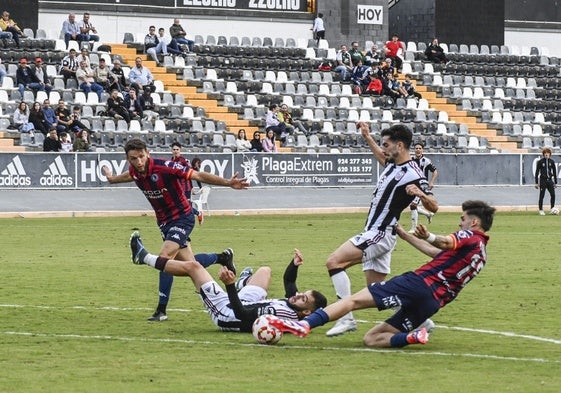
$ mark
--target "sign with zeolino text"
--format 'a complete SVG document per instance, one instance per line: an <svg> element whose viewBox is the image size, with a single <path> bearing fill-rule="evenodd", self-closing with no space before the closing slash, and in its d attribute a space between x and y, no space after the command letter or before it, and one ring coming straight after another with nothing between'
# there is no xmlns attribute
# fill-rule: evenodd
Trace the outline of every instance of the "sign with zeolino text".
<svg viewBox="0 0 561 393"><path fill-rule="evenodd" d="M307 0L183 0L177 3L180 6L191 8L216 9L230 9L243 10L266 11L280 11L307 12Z"/></svg>

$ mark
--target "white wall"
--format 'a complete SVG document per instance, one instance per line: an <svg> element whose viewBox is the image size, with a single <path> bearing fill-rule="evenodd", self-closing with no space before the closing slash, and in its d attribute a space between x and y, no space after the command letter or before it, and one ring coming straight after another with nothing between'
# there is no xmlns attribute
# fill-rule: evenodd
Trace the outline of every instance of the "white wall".
<svg viewBox="0 0 561 393"><path fill-rule="evenodd" d="M528 48L528 53L521 53L524 54L529 54L529 48L534 47L540 48L540 54L542 47L550 53L545 52L544 54L550 56L561 57L561 31L557 30L541 31L536 31L525 29L505 29L505 45L510 46L515 46L519 48Z"/></svg>
<svg viewBox="0 0 561 393"><path fill-rule="evenodd" d="M223 36L239 36L258 37L262 38L266 36L273 38L312 38L311 27L311 21L291 21L283 19L275 20L270 19L266 20L248 20L225 18L218 19L181 17L180 22L187 32L189 38L194 38L194 34L201 35L206 39L206 35ZM148 27L153 24L157 28L164 27L169 35L169 28L173 22L174 15L151 17L151 16L128 13L125 15L101 15L91 14L90 19L98 31L102 42L110 43L122 43L125 31L141 35L142 39L148 32ZM68 18L68 13L64 14L40 10L38 24L38 28L46 30L49 37L58 39L64 20ZM76 20L81 19L82 13L76 12Z"/></svg>

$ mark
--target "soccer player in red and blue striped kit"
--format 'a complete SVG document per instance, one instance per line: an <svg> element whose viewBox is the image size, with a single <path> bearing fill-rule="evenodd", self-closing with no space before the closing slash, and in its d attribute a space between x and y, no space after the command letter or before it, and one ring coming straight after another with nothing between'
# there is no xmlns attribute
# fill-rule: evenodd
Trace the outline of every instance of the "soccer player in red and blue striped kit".
<svg viewBox="0 0 561 393"><path fill-rule="evenodd" d="M137 187L142 191L154 210L159 227L164 241L159 253L161 257L186 261L196 260L205 267L217 263L227 267L235 273L235 266L233 260L233 251L229 248L218 254L201 254L193 255L189 237L194 227L195 220L191 205L185 194L184 185L186 181L195 180L209 184L228 187L235 189L247 189L249 185L245 178L238 178L238 172L228 179L204 172L196 171L191 168L172 161L152 158L145 143L138 139L131 139L125 145L125 153L129 166L129 170L121 174L113 176L111 170L107 167L102 168L109 183L122 183L134 181ZM158 307L149 320L154 321L163 321L167 319L166 309L170 294L174 276L162 272L160 276L160 294Z"/></svg>
<svg viewBox="0 0 561 393"><path fill-rule="evenodd" d="M387 281L371 284L364 289L323 309L319 309L301 321L293 321L276 318L271 322L275 327L302 337L307 336L311 329L336 320L352 310L375 308L379 310L393 309L399 307L398 311L385 321L369 330L363 338L364 345L375 347L403 347L410 344L426 344L428 340L428 333L425 328L416 328L423 322L457 297L459 293L480 271L487 262L486 245L489 239L486 233L492 226L495 209L482 201L471 200L463 202L459 230L449 235L437 235L430 233L424 224L417 226L415 233L410 234L397 224L396 229L399 236L419 250L433 259L412 272L406 272Z"/></svg>

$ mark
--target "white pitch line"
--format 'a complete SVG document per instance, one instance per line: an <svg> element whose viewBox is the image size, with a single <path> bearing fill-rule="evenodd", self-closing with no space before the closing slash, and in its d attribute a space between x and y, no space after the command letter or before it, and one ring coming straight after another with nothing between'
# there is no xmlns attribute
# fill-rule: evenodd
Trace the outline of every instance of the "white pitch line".
<svg viewBox="0 0 561 393"><path fill-rule="evenodd" d="M387 353L404 355L423 356L464 357L492 360L557 364L561 364L561 360L538 358L513 357L482 354L463 353L432 351L413 352L404 350L390 349L356 348L326 347L316 347L293 345L265 345L254 343L240 343L190 340L180 339L167 339L141 338L98 335L56 334L5 331L0 334L15 336L22 336L52 338L80 339L89 340L109 340L133 342L176 343L194 345L192 344L205 345L224 345L244 347L262 347L281 350L291 350L295 349L308 351L312 349L342 352L358 352Z"/></svg>
<svg viewBox="0 0 561 393"><path fill-rule="evenodd" d="M512 332L504 332L491 330L465 327L449 326L437 324L435 328L486 334L525 339L536 341L545 342L553 344L561 345L561 340L556 339L525 334L520 334ZM0 304L0 308L26 308L49 309L66 309L89 310L116 311L152 311L152 308L129 308L106 306L99 307L83 306L67 306L63 307L55 306L4 304ZM198 310L182 309L168 309L168 312L191 313L189 312L208 313L203 309ZM383 321L378 321L356 320L360 323L376 324Z"/></svg>

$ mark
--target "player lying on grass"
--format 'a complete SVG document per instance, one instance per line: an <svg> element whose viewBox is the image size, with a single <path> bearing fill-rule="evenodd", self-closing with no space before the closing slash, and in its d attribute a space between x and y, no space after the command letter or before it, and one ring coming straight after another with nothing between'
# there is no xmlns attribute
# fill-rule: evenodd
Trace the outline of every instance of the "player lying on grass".
<svg viewBox="0 0 561 393"><path fill-rule="evenodd" d="M297 321L311 314L314 310L326 306L327 302L325 296L312 289L298 294L296 283L298 268L304 261L299 250L294 250L294 257L287 267L284 275L285 299L266 299L271 277L271 269L267 267L261 267L253 274L246 268L237 283L235 274L224 265L219 271L219 277L226 287L226 291L215 281L207 270L198 261L179 261L151 254L145 249L138 232L133 232L130 243L133 263L138 264L145 264L175 276L189 276L192 281L215 325L224 331L251 332L252 323L261 315L270 314L290 320Z"/></svg>
<svg viewBox="0 0 561 393"><path fill-rule="evenodd" d="M270 323L283 331L303 337L308 335L311 329L338 319L350 311L377 307L380 311L400 306L398 311L384 322L369 330L363 338L364 345L376 347L401 347L411 344L425 344L428 340L428 334L425 328L412 330L458 296L459 292L480 272L486 262L486 245L489 239L486 233L492 226L495 209L482 201L465 201L462 205L462 213L459 224L460 230L446 236L431 234L424 225L417 226L414 235L409 234L398 224L396 229L399 236L433 259L412 272L408 272L381 283L374 283L349 297L340 300L323 309L319 309L301 321L293 321L276 318Z"/></svg>

